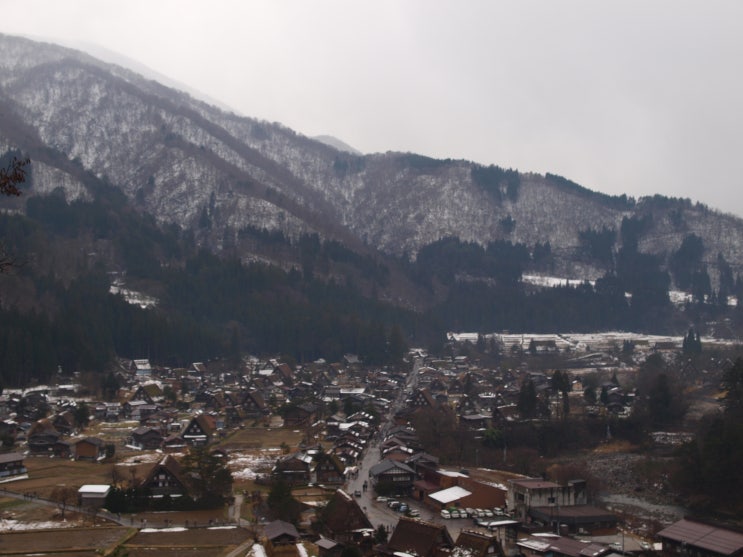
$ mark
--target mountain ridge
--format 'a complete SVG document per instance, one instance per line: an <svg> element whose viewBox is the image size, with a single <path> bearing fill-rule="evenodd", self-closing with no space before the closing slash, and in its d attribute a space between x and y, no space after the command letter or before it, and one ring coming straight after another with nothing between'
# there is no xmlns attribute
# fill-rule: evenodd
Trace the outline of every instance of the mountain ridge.
<svg viewBox="0 0 743 557"><path fill-rule="evenodd" d="M656 197L634 199L595 193L561 177L512 171L462 160L439 160L408 153L351 154L274 123L229 113L122 68L63 47L2 35L0 97L4 102L0 146L28 151L34 160L49 167L36 171L31 194L52 192L58 180L70 199L85 198L85 188L69 169L69 161L123 191L137 207L154 215L158 221L197 231L197 241L218 252L233 243L245 258L251 254L240 242L238 231L247 227L279 231L294 239L308 232L358 248L413 259L422 247L449 236L483 245L493 241L510 241L531 247L548 241L556 257L553 272L571 278L597 278L607 267L585 257L581 232L606 229L614 231L613 250L621 249L621 229L624 219L652 217L638 244L641 250L666 258L681 246L684 237L694 233L704 240L704 262L711 267L719 252L737 271L743 267L743 220L688 201Z"/></svg>

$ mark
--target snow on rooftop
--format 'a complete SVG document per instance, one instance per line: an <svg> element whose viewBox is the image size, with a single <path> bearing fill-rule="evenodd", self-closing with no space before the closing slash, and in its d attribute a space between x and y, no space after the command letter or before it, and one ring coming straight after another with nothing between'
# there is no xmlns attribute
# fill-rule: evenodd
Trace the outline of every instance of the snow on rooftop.
<svg viewBox="0 0 743 557"><path fill-rule="evenodd" d="M447 504L465 497L471 495L471 492L459 486L456 486L449 488L430 494L430 498L443 504Z"/></svg>
<svg viewBox="0 0 743 557"><path fill-rule="evenodd" d="M488 481L483 481L484 484L495 488L500 489L507 492L508 491L508 487L501 483Z"/></svg>
<svg viewBox="0 0 743 557"><path fill-rule="evenodd" d="M460 472L441 469L437 471L438 473L444 476L451 477L467 477L467 475Z"/></svg>
<svg viewBox="0 0 743 557"><path fill-rule="evenodd" d="M99 494L106 494L110 489L110 485L100 484L86 484L79 487L78 493Z"/></svg>
<svg viewBox="0 0 743 557"><path fill-rule="evenodd" d="M531 539L521 541L517 542L517 545L539 552L544 552L548 550L551 544L547 542L542 542L537 540Z"/></svg>

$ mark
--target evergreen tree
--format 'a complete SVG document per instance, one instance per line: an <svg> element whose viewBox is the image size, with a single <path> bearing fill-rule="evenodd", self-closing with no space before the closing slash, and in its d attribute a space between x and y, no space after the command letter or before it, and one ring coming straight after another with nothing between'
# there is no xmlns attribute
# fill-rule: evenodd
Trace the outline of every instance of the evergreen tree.
<svg viewBox="0 0 743 557"><path fill-rule="evenodd" d="M522 418L532 418L536 416L538 404L536 388L532 380L530 378L522 384L519 395L517 405L518 410Z"/></svg>
<svg viewBox="0 0 743 557"><path fill-rule="evenodd" d="M282 479L273 480L267 499L267 504L272 518L296 524L298 523L301 511L301 505L292 495L290 486Z"/></svg>
<svg viewBox="0 0 743 557"><path fill-rule="evenodd" d="M397 364L401 363L407 350L405 339L401 329L399 325L394 324L390 331L388 344L389 362L392 364Z"/></svg>
<svg viewBox="0 0 743 557"><path fill-rule="evenodd" d="M609 399L608 396L608 390L606 386L602 386L600 396L600 402L604 405L608 404Z"/></svg>
<svg viewBox="0 0 743 557"><path fill-rule="evenodd" d="M733 365L724 371L721 383L722 388L726 391L724 401L726 414L734 419L743 418L743 358L737 358Z"/></svg>
<svg viewBox="0 0 743 557"><path fill-rule="evenodd" d="M182 463L184 474L189 480L193 498L204 507L214 507L222 505L226 498L230 496L232 491L233 478L227 466L226 459L219 454L211 452L208 447L192 447L184 458Z"/></svg>
<svg viewBox="0 0 743 557"><path fill-rule="evenodd" d="M76 405L73 415L75 426L81 430L85 429L88 425L90 421L90 409L84 401Z"/></svg>
<svg viewBox="0 0 743 557"><path fill-rule="evenodd" d="M685 355L699 355L702 351L702 344L700 338L699 333L694 330L694 328L690 328L687 333L684 337L682 344L682 350Z"/></svg>
<svg viewBox="0 0 743 557"><path fill-rule="evenodd" d="M569 376L566 372L562 372L559 370L555 370L551 378L551 388L556 392L567 394L571 389L571 385Z"/></svg>

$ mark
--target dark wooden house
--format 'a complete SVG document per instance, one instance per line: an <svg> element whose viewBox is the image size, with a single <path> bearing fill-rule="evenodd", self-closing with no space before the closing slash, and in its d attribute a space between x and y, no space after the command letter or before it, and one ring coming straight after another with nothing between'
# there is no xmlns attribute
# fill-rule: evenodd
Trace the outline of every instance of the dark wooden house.
<svg viewBox="0 0 743 557"><path fill-rule="evenodd" d="M151 468L140 484L140 488L144 489L149 493L151 497L161 497L165 496L174 497L179 497L188 494L187 484L182 474L181 467L177 460L171 455L166 455Z"/></svg>
<svg viewBox="0 0 743 557"><path fill-rule="evenodd" d="M161 448L164 438L163 434L159 429L152 427L141 426L132 431L132 444L141 448L144 450L155 450Z"/></svg>
<svg viewBox="0 0 743 557"><path fill-rule="evenodd" d="M311 479L311 468L312 460L311 456L301 452L284 456L277 461L272 471L272 476L277 479L281 479L291 485L300 485L310 483Z"/></svg>
<svg viewBox="0 0 743 557"><path fill-rule="evenodd" d="M322 511L320 523L321 534L342 544L355 544L361 547L363 553L365 548L370 548L373 542L373 527L366 515L359 506L356 500L339 488L334 494Z"/></svg>
<svg viewBox="0 0 743 557"><path fill-rule="evenodd" d="M405 517L401 517L387 543L377 549L380 555L396 555L400 553L404 553L421 557L444 557L450 555L454 542L445 525L441 525Z"/></svg>
<svg viewBox="0 0 743 557"><path fill-rule="evenodd" d="M86 460L95 461L105 457L105 444L102 439L95 437L87 437L74 443L74 455L76 460Z"/></svg>
<svg viewBox="0 0 743 557"><path fill-rule="evenodd" d="M0 456L0 481L5 481L10 478L20 476L27 474L27 470L24 464L24 455L20 453L2 453Z"/></svg>
<svg viewBox="0 0 743 557"><path fill-rule="evenodd" d="M188 445L195 446L203 446L210 443L216 430L216 423L213 417L206 414L202 414L193 417L181 433L181 437Z"/></svg>

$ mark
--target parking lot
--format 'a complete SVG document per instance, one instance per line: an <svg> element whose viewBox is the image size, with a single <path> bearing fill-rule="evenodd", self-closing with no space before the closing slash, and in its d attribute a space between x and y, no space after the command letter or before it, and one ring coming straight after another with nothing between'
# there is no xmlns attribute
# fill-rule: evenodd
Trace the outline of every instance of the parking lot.
<svg viewBox="0 0 743 557"><path fill-rule="evenodd" d="M377 497L371 500L371 508L367 508L367 512L374 525L384 524L393 529L400 516L409 516L413 514L417 514L416 518L437 524L445 525L452 537L456 538L462 530L472 530L487 533L491 532L484 524L504 522L510 522L510 516L496 516L492 509L490 509L491 516L486 515L481 517L470 516L462 517L461 516L446 518L439 512L424 505L419 501L408 497L396 498ZM408 508L403 512L399 511L402 505ZM394 508L390 507L391 500L398 503L391 503ZM480 525L476 524L476 520L480 520Z"/></svg>

